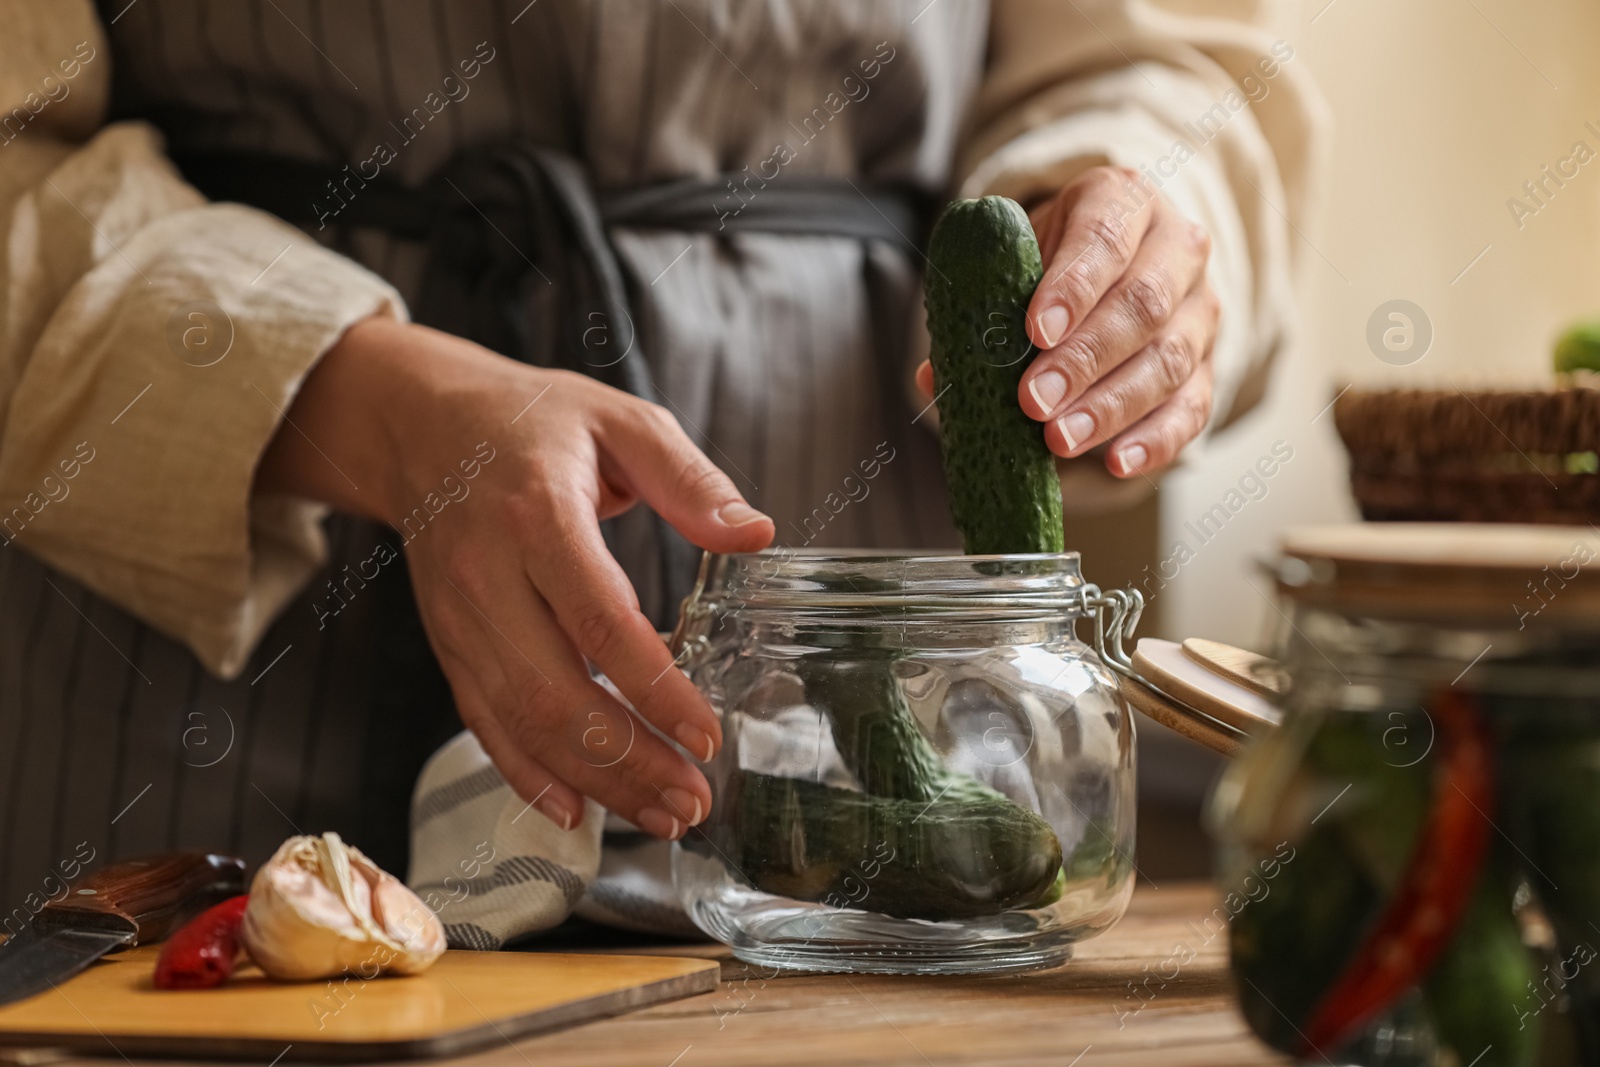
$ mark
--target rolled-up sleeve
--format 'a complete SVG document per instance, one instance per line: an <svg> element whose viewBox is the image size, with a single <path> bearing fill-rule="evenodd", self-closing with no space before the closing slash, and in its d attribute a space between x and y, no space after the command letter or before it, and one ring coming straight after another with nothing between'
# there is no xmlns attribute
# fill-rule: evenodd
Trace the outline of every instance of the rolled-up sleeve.
<svg viewBox="0 0 1600 1067"><path fill-rule="evenodd" d="M136 122L102 126L111 62L90 4L0 1L0 114L14 117L0 131L0 551L27 550L190 648L210 670L227 678L239 674L266 626L326 558L319 505L300 499L252 495L254 471L307 372L349 326L372 315L406 316L402 300L384 281L270 216L241 206L208 203L170 166L155 130Z"/></svg>
<svg viewBox="0 0 1600 1067"><path fill-rule="evenodd" d="M1232 421L1259 400L1272 359L1293 332L1293 273L1315 205L1327 120L1325 107L1288 40L1271 33L1285 11L1277 3L1225 4L1218 0L1187 3L1183 16L1139 0L994 0L987 72L958 167L961 196L1001 193L1026 202L1054 191L1089 167L1108 163L1134 168L1184 214L1207 228L1214 241L1208 279L1222 302L1223 316L1213 352L1216 374L1215 426ZM1211 9L1231 14L1193 14Z"/></svg>

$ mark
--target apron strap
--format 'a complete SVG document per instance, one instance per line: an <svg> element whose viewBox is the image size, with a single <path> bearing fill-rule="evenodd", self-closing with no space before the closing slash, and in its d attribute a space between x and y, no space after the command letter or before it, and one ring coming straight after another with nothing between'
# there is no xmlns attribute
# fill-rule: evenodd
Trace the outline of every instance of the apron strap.
<svg viewBox="0 0 1600 1067"><path fill-rule="evenodd" d="M931 215L932 199L908 186L888 186L843 178L731 176L683 179L596 196L582 164L570 154L519 140L462 151L419 188L404 185L380 171L370 179L349 165L337 168L283 156L249 152L203 152L173 156L186 179L212 200L248 203L302 227L374 228L428 245L422 285L414 312L416 320L530 364L575 370L648 401L659 399L608 228L661 229L703 234L764 233L836 236L883 242L912 255ZM657 515L660 588L658 629L671 629L680 603L690 590L697 551Z"/></svg>

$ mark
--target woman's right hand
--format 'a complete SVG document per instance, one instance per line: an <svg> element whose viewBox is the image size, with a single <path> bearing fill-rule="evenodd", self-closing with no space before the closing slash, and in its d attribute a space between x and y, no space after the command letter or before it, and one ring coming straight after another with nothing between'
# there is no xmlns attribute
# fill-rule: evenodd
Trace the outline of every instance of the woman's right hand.
<svg viewBox="0 0 1600 1067"><path fill-rule="evenodd" d="M584 659L596 664L648 722L700 759L710 759L722 742L717 717L670 656L600 535L599 523L643 500L697 546L722 553L764 548L775 534L772 521L749 506L731 481L698 450L667 411L580 375L526 366L460 339L422 327L374 317L351 328L309 375L257 471L256 490L292 493L388 523L408 538L405 551L422 620L452 687L461 716L511 786L560 827L581 822L585 794L657 837L676 838L709 812L711 797L704 775L590 678Z"/></svg>

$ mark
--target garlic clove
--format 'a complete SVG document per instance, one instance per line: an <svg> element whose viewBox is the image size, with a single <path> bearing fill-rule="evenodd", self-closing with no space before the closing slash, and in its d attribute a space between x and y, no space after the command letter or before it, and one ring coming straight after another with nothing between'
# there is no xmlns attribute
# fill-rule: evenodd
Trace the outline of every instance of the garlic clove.
<svg viewBox="0 0 1600 1067"><path fill-rule="evenodd" d="M387 969L398 974L414 974L426 969L446 950L446 938L442 925L435 914L405 885L381 870L381 878L374 890L372 912L380 927L390 939L405 946L406 951L396 956Z"/></svg>
<svg viewBox="0 0 1600 1067"><path fill-rule="evenodd" d="M331 832L319 837L294 837L285 842L254 877L240 936L252 959L271 977L282 979L313 979L353 972L366 979L382 973L413 974L426 969L445 951L444 931L436 915L405 886Z"/></svg>

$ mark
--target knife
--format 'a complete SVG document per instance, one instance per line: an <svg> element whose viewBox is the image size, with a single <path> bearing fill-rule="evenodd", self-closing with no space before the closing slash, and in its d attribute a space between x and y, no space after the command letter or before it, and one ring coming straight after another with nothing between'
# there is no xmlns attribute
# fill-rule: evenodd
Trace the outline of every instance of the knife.
<svg viewBox="0 0 1600 1067"><path fill-rule="evenodd" d="M206 908L244 892L244 863L239 858L189 851L134 859L113 864L74 883L62 899L49 901L34 918L32 924L0 945L0 1004L10 1003L49 990L105 955L138 945L159 941Z"/></svg>

